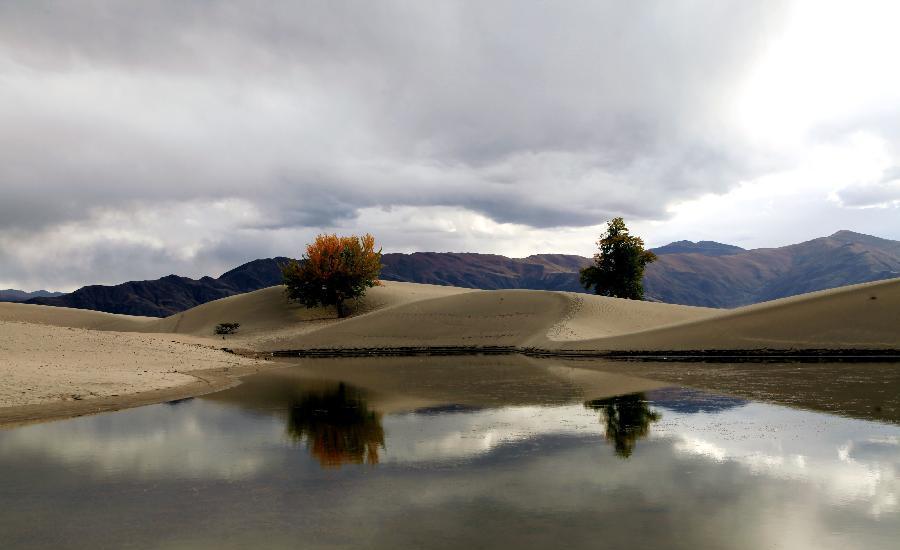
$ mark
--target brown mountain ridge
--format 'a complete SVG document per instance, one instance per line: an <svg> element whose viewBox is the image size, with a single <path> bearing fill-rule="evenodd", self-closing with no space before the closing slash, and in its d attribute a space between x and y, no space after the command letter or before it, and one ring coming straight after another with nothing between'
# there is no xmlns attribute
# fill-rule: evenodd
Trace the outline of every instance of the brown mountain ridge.
<svg viewBox="0 0 900 550"><path fill-rule="evenodd" d="M900 277L900 242L847 231L840 231L832 235L784 247L748 250L711 241L680 241L654 249L660 259L646 268L645 285L646 299L677 304L729 308L840 286ZM578 282L578 270L591 262L591 258L561 254L541 254L518 259L489 254L420 252L409 254L390 253L384 255L382 279L483 289L525 289L585 292ZM257 259L238 267L217 278L205 277L198 280L172 275L155 280L129 282L112 286L90 285L67 295L32 299L27 302L135 315L164 317L212 300L280 284L280 266L287 258Z"/></svg>

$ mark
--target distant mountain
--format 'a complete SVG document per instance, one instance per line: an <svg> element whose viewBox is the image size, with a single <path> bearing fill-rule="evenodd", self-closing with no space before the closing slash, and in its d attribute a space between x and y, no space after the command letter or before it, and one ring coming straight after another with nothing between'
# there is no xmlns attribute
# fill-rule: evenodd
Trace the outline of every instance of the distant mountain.
<svg viewBox="0 0 900 550"><path fill-rule="evenodd" d="M900 242L841 230L833 235L785 247L749 250L710 241L681 241L654 249L659 259L648 266L644 280L647 299L671 303L715 307L733 307L845 285L900 277ZM578 271L591 263L592 259L575 255L541 254L519 259L487 254L422 252L410 254L384 254L382 278L391 281L401 281L487 289L529 289L585 292L579 283ZM198 280L172 275L157 280L130 282L112 286L89 286L56 298L34 298L27 302L137 315L167 316L215 299L279 284L281 280L280 267L288 258L254 260L216 278L204 277Z"/></svg>
<svg viewBox="0 0 900 550"><path fill-rule="evenodd" d="M573 273L590 263L589 259L573 255L549 254L531 256L519 259L497 255L470 253L445 253L422 252L409 254L384 254L382 259L384 267L381 276L383 280L422 283L484 289L515 289L520 288L550 290L583 291Z"/></svg>
<svg viewBox="0 0 900 550"><path fill-rule="evenodd" d="M160 317L171 315L210 301L279 284L281 280L280 267L288 258L272 258L252 261L225 273L218 278L206 277L196 280L189 278L171 275L154 280L128 282L113 286L94 285L83 287L69 294L56 297L29 299L27 303L103 311L113 313Z"/></svg>
<svg viewBox="0 0 900 550"><path fill-rule="evenodd" d="M659 260L648 266L644 282L647 299L670 303L729 308L845 285L900 277L900 242L840 230L834 235L780 248L745 250L736 246L709 241L681 241L653 249ZM578 277L578 270L591 263L591 259L572 255L537 255L517 260L495 255L442 253L385 254L383 279L488 289L505 288L521 288L583 292Z"/></svg>
<svg viewBox="0 0 900 550"><path fill-rule="evenodd" d="M680 253L659 255L658 261L648 266L645 277L645 288L648 296L664 302L715 307L735 307L839 286L900 277L900 242L847 231L839 231L833 235L779 248L755 249L727 255L704 255Z"/></svg>
<svg viewBox="0 0 900 550"><path fill-rule="evenodd" d="M63 295L65 293L59 292L54 292L43 290L39 290L31 292L13 289L7 289L3 290L0 290L0 302L23 302L35 297L54 297Z"/></svg>
<svg viewBox="0 0 900 550"><path fill-rule="evenodd" d="M694 253L712 256L720 256L736 254L747 251L740 247L732 245L719 243L714 241L704 241L694 242L686 240L674 242L664 246L652 249L652 251L658 255L686 253Z"/></svg>

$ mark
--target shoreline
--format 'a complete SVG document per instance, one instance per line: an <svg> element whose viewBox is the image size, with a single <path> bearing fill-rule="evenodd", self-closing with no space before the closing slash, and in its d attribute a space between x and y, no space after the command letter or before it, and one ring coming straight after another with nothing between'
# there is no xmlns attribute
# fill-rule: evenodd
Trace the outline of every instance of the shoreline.
<svg viewBox="0 0 900 550"><path fill-rule="evenodd" d="M450 356L491 355L510 355L514 354L538 358L577 359L602 359L622 361L722 362L765 362L770 361L785 362L900 362L900 349L884 348L847 348L827 349L815 348L773 349L769 348L753 349L689 350L609 350L553 349L512 346L398 346L394 347L348 348L314 348L254 353L255 358L308 358ZM243 355L237 350L222 348L226 352Z"/></svg>
<svg viewBox="0 0 900 550"><path fill-rule="evenodd" d="M0 430L12 429L26 425L105 413L208 395L240 385L245 377L265 371L291 367L291 359L327 359L356 358L497 356L516 355L540 359L558 359L580 362L595 359L621 364L634 363L652 364L679 363L736 365L743 363L765 364L816 363L876 363L891 364L900 362L900 350L713 350L686 352L646 351L628 352L572 350L552 350L498 346L470 347L369 348L338 348L282 351L278 352L255 352L244 349L234 350L222 347L223 352L264 360L254 365L234 366L181 372L194 378L191 382L173 387L154 389L134 393L70 401L55 401L6 407L0 407Z"/></svg>
<svg viewBox="0 0 900 550"><path fill-rule="evenodd" d="M202 396L233 387L241 383L241 378L282 365L271 363L265 364L186 371L181 374L192 376L195 380L191 382L173 387L156 389L133 393L71 401L53 401L0 408L0 430L13 429L24 425L110 412Z"/></svg>

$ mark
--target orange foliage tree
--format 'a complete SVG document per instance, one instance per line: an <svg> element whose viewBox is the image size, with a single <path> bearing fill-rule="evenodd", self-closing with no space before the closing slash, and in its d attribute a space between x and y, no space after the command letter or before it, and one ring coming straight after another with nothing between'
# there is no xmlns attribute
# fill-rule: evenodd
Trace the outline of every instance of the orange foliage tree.
<svg viewBox="0 0 900 550"><path fill-rule="evenodd" d="M288 299L300 302L311 308L319 306L335 306L339 317L345 317L348 313L345 304L346 300L360 298L368 288L380 285L378 277L382 268L381 259L381 250L375 250L375 240L373 235L340 237L333 235L318 235L313 243L309 244L301 261L290 262L281 269Z"/></svg>

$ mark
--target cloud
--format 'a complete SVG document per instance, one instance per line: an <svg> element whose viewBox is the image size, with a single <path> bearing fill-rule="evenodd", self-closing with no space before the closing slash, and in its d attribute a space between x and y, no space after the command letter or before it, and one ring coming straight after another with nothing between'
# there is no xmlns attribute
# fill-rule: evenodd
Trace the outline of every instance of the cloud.
<svg viewBox="0 0 900 550"><path fill-rule="evenodd" d="M665 192L723 189L727 182L687 176L694 159L729 157L718 136L705 136L702 127L717 116L708 108L753 57L759 32L772 24L764 10L734 3L735 12L699 5L679 15L682 25L668 24L673 9L664 2L641 8L604 3L574 3L564 9L544 4L497 4L476 9L452 2L424 10L404 3L282 5L250 15L237 3L161 3L134 11L114 2L97 2L89 9L75 3L56 3L48 11L23 3L4 4L0 60L5 124L0 182L14 193L0 224L17 227L52 224L56 220L84 219L96 205L118 207L135 200L192 200L217 196L251 198L273 212L276 224L315 226L353 215L354 208L398 204L464 206L498 219L542 226L560 225L569 213L579 225L602 209L580 199L599 197L613 209L633 202L631 186ZM545 208L535 205L551 186L570 186L571 200L564 206ZM487 176L492 172L507 179L503 188ZM13 216L23 203L33 215Z"/></svg>
<svg viewBox="0 0 900 550"><path fill-rule="evenodd" d="M499 2L483 5L441 1L421 6L404 2L278 2L256 11L239 2L159 2L135 7L108 0L91 2L7 3L0 4L0 211L0 240L24 242L68 228L95 234L108 228L111 211L125 217L224 201L247 203L257 215L253 220L235 219L219 230L235 236L235 250L227 250L227 241L183 232L172 240L148 231L143 237L194 250L197 258L222 253L204 267L220 266L225 258L245 257L241 247L252 241L276 243L285 232L304 238L324 228L364 226L366 212L407 208L438 209L528 231L557 231L562 244L570 228L591 228L618 214L637 221L668 220L671 205L711 194L722 195L773 170L792 168L796 151L771 146L772 126L746 128L747 121L767 121L773 72L759 71L797 11L782 2L623 3L619 2ZM19 248L6 244L0 252L7 260L0 281L41 281ZM144 245L148 259L170 271L185 267L174 252L160 259L153 246ZM422 234L416 249L432 249L453 235ZM818 121L853 130L855 117ZM105 270L85 270L83 282L94 282Z"/></svg>
<svg viewBox="0 0 900 550"><path fill-rule="evenodd" d="M900 168L895 168L879 181L845 188L836 194L842 205L861 208L886 208L900 206Z"/></svg>

